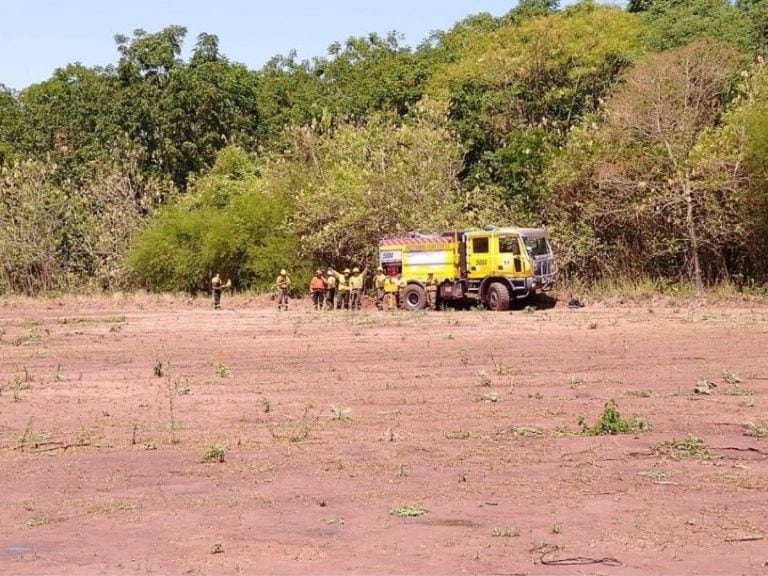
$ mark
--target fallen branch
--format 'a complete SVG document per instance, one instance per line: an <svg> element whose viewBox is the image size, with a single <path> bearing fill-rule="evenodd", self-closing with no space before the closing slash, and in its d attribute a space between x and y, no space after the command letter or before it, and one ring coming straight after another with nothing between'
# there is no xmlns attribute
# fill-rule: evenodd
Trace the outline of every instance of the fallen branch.
<svg viewBox="0 0 768 576"><path fill-rule="evenodd" d="M725 542L739 542L758 541L763 540L765 536L759 535L755 536L735 537L725 539Z"/></svg>

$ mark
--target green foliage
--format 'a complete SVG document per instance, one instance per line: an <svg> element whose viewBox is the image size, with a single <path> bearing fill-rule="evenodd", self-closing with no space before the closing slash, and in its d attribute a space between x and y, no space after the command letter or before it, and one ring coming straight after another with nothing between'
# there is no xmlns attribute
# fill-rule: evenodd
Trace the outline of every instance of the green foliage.
<svg viewBox="0 0 768 576"><path fill-rule="evenodd" d="M429 82L429 94L450 100L450 120L468 150L461 178L466 189L478 188L487 192L491 204L510 210L517 222L522 218L538 218L544 199L543 174L551 154L563 141L571 127L587 114L596 110L601 100L615 85L620 75L640 52L641 19L615 8L599 7L585 1L564 11L535 16L537 12L548 13L547 6L536 8L524 18L513 11L505 23L487 31L464 27L457 29L441 40L450 47L461 41L454 57L438 65Z"/></svg>
<svg viewBox="0 0 768 576"><path fill-rule="evenodd" d="M618 410L616 402L612 399L605 403L603 410L594 425L588 425L583 417L579 418L578 424L581 427L582 433L590 435L610 435L625 434L646 431L650 428L649 424L644 419L638 418L627 419L622 417Z"/></svg>
<svg viewBox="0 0 768 576"><path fill-rule="evenodd" d="M295 263L296 238L281 225L292 206L285 196L268 190L268 183L258 176L256 164L241 149L231 148L221 152L211 173L193 184L187 197L161 210L132 244L127 261L134 282L150 290L195 292L208 289L211 277L217 272L240 288L264 288L270 285L280 268Z"/></svg>
<svg viewBox="0 0 768 576"><path fill-rule="evenodd" d="M293 147L290 163L278 167L273 177L278 178L283 188L294 190L295 211L290 226L299 239L302 252L319 262L343 266L365 262L373 263L379 237L414 230L439 230L456 225L461 219L461 201L456 178L461 159L461 149L451 134L439 125L439 111L425 106L412 122L397 123L382 115L372 115L364 125L344 124L329 133L318 133L309 129L295 130L292 135Z"/></svg>
<svg viewBox="0 0 768 576"><path fill-rule="evenodd" d="M728 42L746 50L754 46L755 38L754 26L746 12L738 8L728 0L643 0L639 2L635 0L630 6L630 10L644 9L644 16L649 25L643 37L648 46L653 49L659 51L682 47L696 40L704 38Z"/></svg>

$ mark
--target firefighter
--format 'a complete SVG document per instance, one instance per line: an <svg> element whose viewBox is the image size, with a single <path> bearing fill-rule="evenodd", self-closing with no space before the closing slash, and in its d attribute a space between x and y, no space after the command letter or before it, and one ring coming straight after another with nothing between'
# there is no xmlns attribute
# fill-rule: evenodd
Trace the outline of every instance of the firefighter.
<svg viewBox="0 0 768 576"><path fill-rule="evenodd" d="M321 269L317 269L315 274L310 282L309 287L315 310L319 311L323 309L323 304L326 288L326 282Z"/></svg>
<svg viewBox="0 0 768 576"><path fill-rule="evenodd" d="M427 301L426 302L427 306L431 309L436 309L437 301L437 295L438 283L434 276L433 272L429 272L428 277L425 283Z"/></svg>
<svg viewBox="0 0 768 576"><path fill-rule="evenodd" d="M325 300L326 310L334 310L336 302L337 283L337 279L332 269L327 269Z"/></svg>
<svg viewBox="0 0 768 576"><path fill-rule="evenodd" d="M374 277L374 286L376 293L376 305L377 309L382 310L384 309L385 285L387 278L385 274L382 266L378 266L376 275Z"/></svg>
<svg viewBox="0 0 768 576"><path fill-rule="evenodd" d="M289 293L291 286L291 281L285 269L282 269L276 280L275 285L277 290L278 302L278 310L288 310Z"/></svg>
<svg viewBox="0 0 768 576"><path fill-rule="evenodd" d="M214 302L214 309L219 310L220 308L222 290L226 289L231 288L232 284L230 279L226 283L222 283L220 276L217 272L211 280L211 288L213 296Z"/></svg>
<svg viewBox="0 0 768 576"><path fill-rule="evenodd" d="M349 309L350 299L350 277L351 271L346 267L341 274L336 271L331 269L337 281L337 300L336 309Z"/></svg>
<svg viewBox="0 0 768 576"><path fill-rule="evenodd" d="M387 311L395 310L397 308L398 288L397 278L393 276L385 276L384 285L383 289L384 293L384 305Z"/></svg>
<svg viewBox="0 0 768 576"><path fill-rule="evenodd" d="M398 291L397 300L398 308L404 308L404 296L405 290L407 286L407 281L403 278L401 273L397 273L397 283Z"/></svg>
<svg viewBox="0 0 768 576"><path fill-rule="evenodd" d="M353 267L352 274L349 280L350 308L353 310L360 310L362 306L363 286L364 288L365 276L368 269L366 266L362 271L357 267Z"/></svg>
<svg viewBox="0 0 768 576"><path fill-rule="evenodd" d="M223 284L221 280L220 276L217 272L211 280L211 287L213 296L214 306L216 310L220 309L221 295L223 288Z"/></svg>

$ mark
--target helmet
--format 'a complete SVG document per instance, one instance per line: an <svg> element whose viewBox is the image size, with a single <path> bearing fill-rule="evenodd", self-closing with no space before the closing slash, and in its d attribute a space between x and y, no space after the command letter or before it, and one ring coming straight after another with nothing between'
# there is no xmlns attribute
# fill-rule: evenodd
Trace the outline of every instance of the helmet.
<svg viewBox="0 0 768 576"><path fill-rule="evenodd" d="M327 276L331 277L335 275L334 274L333 271L329 269L327 272Z"/></svg>
<svg viewBox="0 0 768 576"><path fill-rule="evenodd" d="M349 268L345 268L343 272L343 274L350 274L350 270Z"/></svg>
<svg viewBox="0 0 768 576"><path fill-rule="evenodd" d="M281 269L280 274L281 275L283 276L287 274L286 270L285 269Z"/></svg>
<svg viewBox="0 0 768 576"><path fill-rule="evenodd" d="M321 269L317 269L316 271L316 275L322 275L322 271Z"/></svg>
<svg viewBox="0 0 768 576"><path fill-rule="evenodd" d="M352 271L354 273L359 273L360 271L359 267L354 267Z"/></svg>
<svg viewBox="0 0 768 576"><path fill-rule="evenodd" d="M378 272L383 272L384 270L382 266L378 266L377 269Z"/></svg>

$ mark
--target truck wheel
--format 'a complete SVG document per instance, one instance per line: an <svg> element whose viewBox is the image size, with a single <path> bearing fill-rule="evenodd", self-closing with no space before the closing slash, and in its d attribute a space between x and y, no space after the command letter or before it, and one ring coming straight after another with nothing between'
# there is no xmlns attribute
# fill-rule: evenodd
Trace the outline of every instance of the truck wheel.
<svg viewBox="0 0 768 576"><path fill-rule="evenodd" d="M426 292L419 284L410 284L405 288L403 296L403 309L411 311L420 310L426 307Z"/></svg>
<svg viewBox="0 0 768 576"><path fill-rule="evenodd" d="M510 300L510 295L507 286L500 282L493 282L488 289L487 298L487 302L489 309L496 311L504 311L509 310Z"/></svg>

